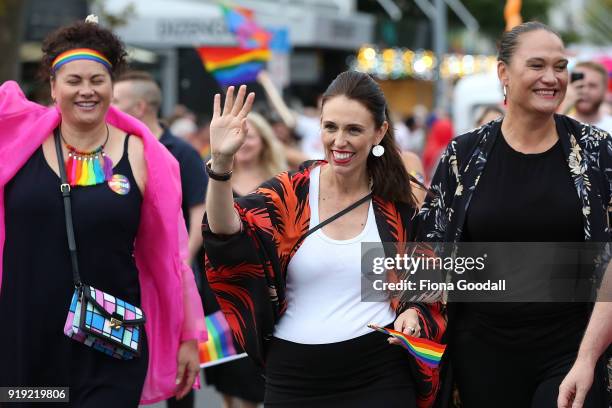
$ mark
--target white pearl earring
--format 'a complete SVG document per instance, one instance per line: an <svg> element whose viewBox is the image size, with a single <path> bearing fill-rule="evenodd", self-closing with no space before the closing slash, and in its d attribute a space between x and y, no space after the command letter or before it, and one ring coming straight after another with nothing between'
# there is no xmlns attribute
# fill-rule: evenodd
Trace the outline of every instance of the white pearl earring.
<svg viewBox="0 0 612 408"><path fill-rule="evenodd" d="M372 149L372 154L376 157L380 157L384 154L385 150L385 149L382 145L378 144L376 145L374 145Z"/></svg>

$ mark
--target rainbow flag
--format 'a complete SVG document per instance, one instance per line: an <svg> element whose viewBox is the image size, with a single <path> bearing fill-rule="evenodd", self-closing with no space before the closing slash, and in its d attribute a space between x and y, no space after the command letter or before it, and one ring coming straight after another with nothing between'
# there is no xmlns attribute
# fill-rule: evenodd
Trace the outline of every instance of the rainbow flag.
<svg viewBox="0 0 612 408"><path fill-rule="evenodd" d="M433 368L437 368L439 364L446 348L446 345L439 344L430 340L409 336L403 333L390 329L380 327L373 324L369 324L368 327L398 339L403 347L407 349L409 353L413 355L417 359L423 362L427 365Z"/></svg>
<svg viewBox="0 0 612 408"><path fill-rule="evenodd" d="M269 49L245 49L237 47L198 47L197 51L207 71L211 73L223 88L230 85L239 85L255 81L258 73L264 68L266 63L271 58L271 53Z"/></svg>
<svg viewBox="0 0 612 408"><path fill-rule="evenodd" d="M268 44L272 37L271 33L264 29L255 22L252 10L238 6L226 4L220 4L221 8L223 12L228 29L232 33L236 35L241 48L251 49L260 48L267 48Z"/></svg>
<svg viewBox="0 0 612 408"><path fill-rule="evenodd" d="M236 354L236 350L234 346L232 332L221 310L212 314L205 316L205 320L209 339L205 342L200 342L199 347L200 367L204 368L210 366L219 364L239 358L246 357L246 353Z"/></svg>

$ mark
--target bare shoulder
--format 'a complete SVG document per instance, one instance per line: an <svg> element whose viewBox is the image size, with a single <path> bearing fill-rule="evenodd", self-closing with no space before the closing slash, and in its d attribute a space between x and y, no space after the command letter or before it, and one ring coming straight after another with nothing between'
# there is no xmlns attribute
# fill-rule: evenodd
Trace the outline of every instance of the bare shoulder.
<svg viewBox="0 0 612 408"><path fill-rule="evenodd" d="M140 159L144 160L144 144L141 138L137 136L131 135L128 142L128 152L129 156L134 156L135 159Z"/></svg>
<svg viewBox="0 0 612 408"><path fill-rule="evenodd" d="M129 137L128 144L128 155L133 174L140 191L144 194L147 176L146 169L146 163L144 153L144 143L140 137L133 135Z"/></svg>
<svg viewBox="0 0 612 408"><path fill-rule="evenodd" d="M403 151L401 154L404 165L408 172L412 172L423 173L423 166L421 160L418 155L412 152L408 151Z"/></svg>

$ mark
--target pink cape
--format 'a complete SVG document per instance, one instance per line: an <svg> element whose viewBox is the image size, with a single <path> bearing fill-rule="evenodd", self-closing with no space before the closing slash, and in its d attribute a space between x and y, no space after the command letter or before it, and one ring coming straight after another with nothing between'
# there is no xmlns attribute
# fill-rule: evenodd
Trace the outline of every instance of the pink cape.
<svg viewBox="0 0 612 408"><path fill-rule="evenodd" d="M167 399L175 394L178 350L181 341L192 339L205 341L207 336L202 306L191 269L186 265L188 237L181 211L181 191L178 164L172 156L157 140L143 123L111 107L106 118L108 123L128 133L141 137L146 160L147 180L141 211L140 223L135 243L135 255L141 289L142 304L147 320L145 325L148 339L149 366L141 398L141 404L148 404ZM50 135L61 119L61 114L57 108L47 108L27 100L15 81L7 81L0 88L0 285L2 281L2 257L5 238L4 207L4 187L37 149Z"/></svg>

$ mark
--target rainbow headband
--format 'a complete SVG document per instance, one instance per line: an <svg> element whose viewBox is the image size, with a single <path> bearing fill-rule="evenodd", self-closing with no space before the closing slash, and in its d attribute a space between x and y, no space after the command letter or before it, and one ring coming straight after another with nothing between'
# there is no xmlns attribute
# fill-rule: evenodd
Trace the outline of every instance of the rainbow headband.
<svg viewBox="0 0 612 408"><path fill-rule="evenodd" d="M72 61L79 60L88 60L97 62L103 65L110 72L112 68L112 65L109 60L100 53L92 49L84 48L78 48L69 50L62 53L55 58L51 66L51 71L54 73L60 68L67 63Z"/></svg>

